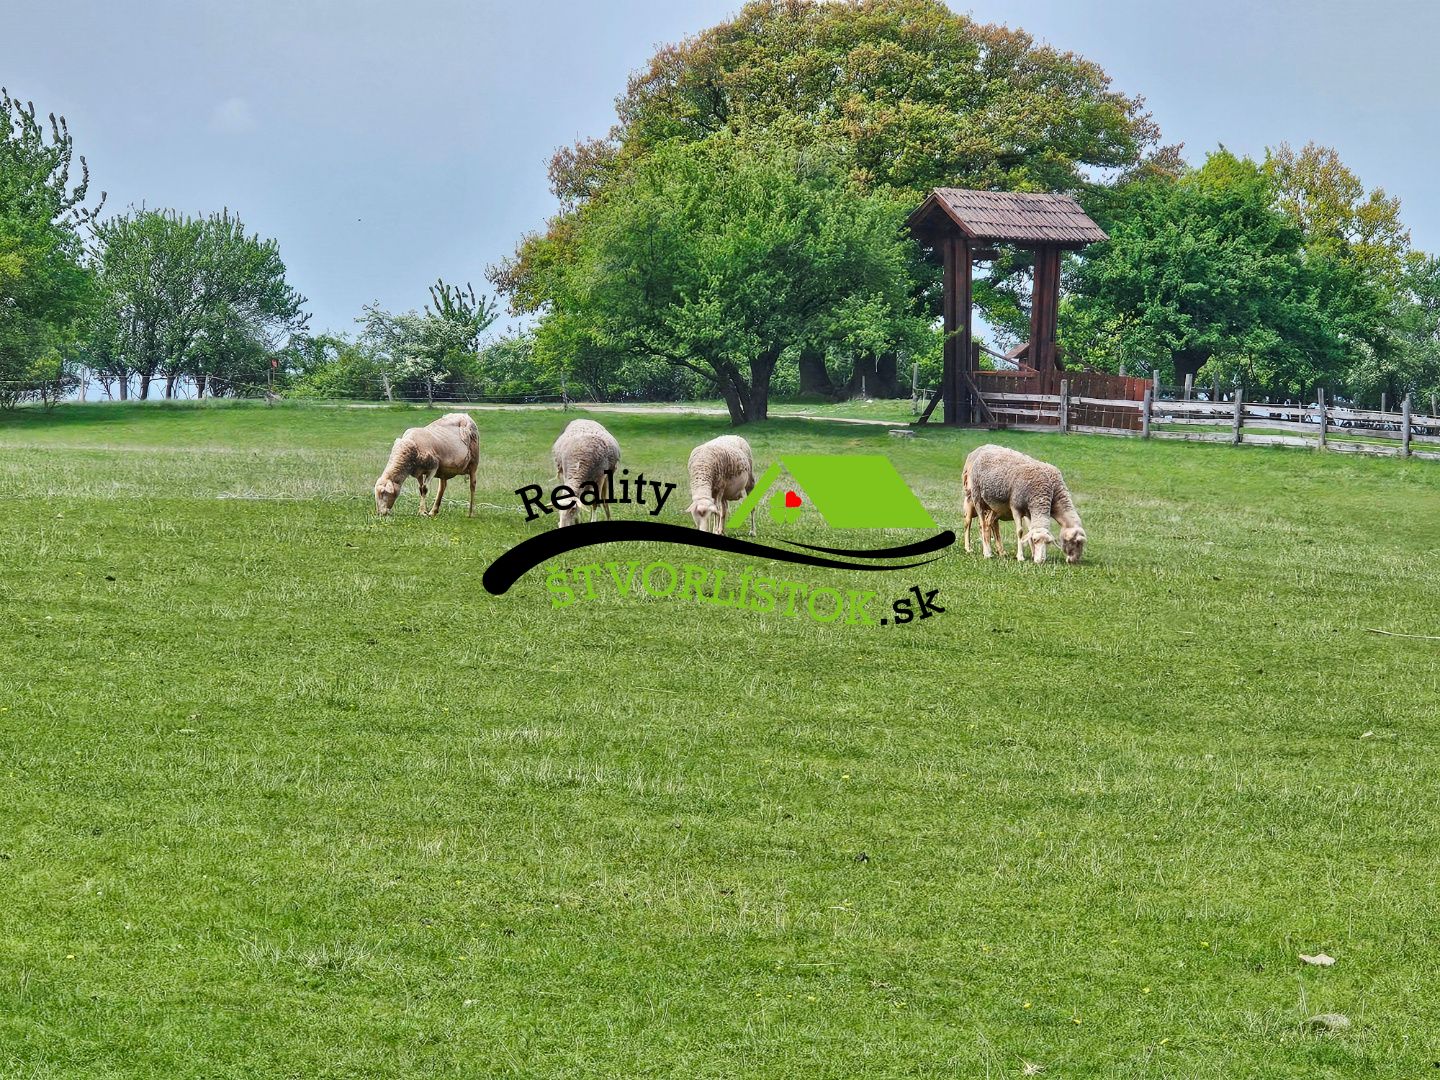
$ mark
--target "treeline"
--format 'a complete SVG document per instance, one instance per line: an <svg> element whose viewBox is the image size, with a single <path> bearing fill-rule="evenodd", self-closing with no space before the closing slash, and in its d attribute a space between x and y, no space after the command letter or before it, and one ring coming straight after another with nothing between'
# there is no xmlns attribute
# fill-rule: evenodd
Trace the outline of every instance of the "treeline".
<svg viewBox="0 0 1440 1080"><path fill-rule="evenodd" d="M468 287L436 282L423 309L395 313L373 304L364 308L355 334L311 334L305 299L290 283L276 241L252 234L229 209L196 218L171 210L140 208L102 218L105 195L92 198L89 172L62 117L39 118L35 107L0 91L0 407L35 399L51 403L92 379L110 397L249 396L272 392L302 396L410 400L461 396L526 398L556 393L557 381L533 364L533 340L525 335L485 340L482 335L497 319L497 304Z"/></svg>
<svg viewBox="0 0 1440 1080"><path fill-rule="evenodd" d="M536 362L576 370L599 393L615 393L670 367L726 400L737 423L762 417L776 387L825 396L896 392L915 363L926 386L939 378L939 271L904 233L903 220L931 189L942 186L1073 193L1112 239L1067 259L1062 278L1061 346L1070 364L1181 381L1188 374L1244 383L1250 393L1310 397L1318 387L1357 399L1440 389L1440 262L1412 249L1395 199L1365 187L1331 149L1278 147L1258 162L1219 149L1194 167L1166 144L1140 99L1120 94L1094 62L1038 45L1024 32L976 23L936 0L757 0L733 19L658 53L630 82L610 133L557 151L549 175L561 211L489 274L514 311L536 315ZM1029 255L1003 249L975 287L975 300L1002 347L1018 343L1028 333Z"/></svg>

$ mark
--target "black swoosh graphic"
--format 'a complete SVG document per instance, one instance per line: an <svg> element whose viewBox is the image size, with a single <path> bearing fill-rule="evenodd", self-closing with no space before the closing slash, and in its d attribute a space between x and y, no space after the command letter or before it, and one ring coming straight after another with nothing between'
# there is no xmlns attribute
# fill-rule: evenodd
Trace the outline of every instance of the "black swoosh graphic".
<svg viewBox="0 0 1440 1080"><path fill-rule="evenodd" d="M955 543L956 537L953 531L945 530L929 538L906 545L882 549L843 549L818 546L785 540L780 541L792 546L822 553L859 558L898 558L926 554L946 548Z"/></svg>
<svg viewBox="0 0 1440 1080"><path fill-rule="evenodd" d="M882 565L847 562L775 548L720 534L705 533L693 528L666 523L627 520L583 523L563 529L554 529L529 538L497 557L482 575L482 584L492 595L503 595L527 571L566 552L603 543L635 541L679 544L755 556L816 567L873 571L913 568L935 560ZM935 551L954 543L954 532L946 531L927 542L865 552L865 558L903 557Z"/></svg>

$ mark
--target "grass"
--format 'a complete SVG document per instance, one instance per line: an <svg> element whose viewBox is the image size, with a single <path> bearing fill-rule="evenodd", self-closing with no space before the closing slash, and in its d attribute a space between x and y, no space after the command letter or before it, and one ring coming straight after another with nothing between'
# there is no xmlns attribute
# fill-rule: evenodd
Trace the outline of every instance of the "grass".
<svg viewBox="0 0 1440 1080"><path fill-rule="evenodd" d="M1080 567L987 562L958 549L924 569L878 575L882 598L923 583L947 612L902 628L853 628L610 594L556 612L536 570L499 599L479 587L488 561L533 532L512 489L547 477L555 413L481 412L481 510L467 521L453 489L440 519L418 519L408 486L395 521L374 519L369 491L392 437L424 410L75 406L0 416L0 784L0 1074L21 1077L726 1076L1016 1076L1030 1063L1063 1077L1417 1077L1440 1061L1440 998L1434 991L1440 827L1440 642L1372 635L1365 628L1440 635L1440 469L1431 463L1072 436L1006 434L1005 441L1062 465L1084 516L1092 547ZM880 428L778 419L748 434L760 464L791 451L886 452L941 523L957 527L959 462L984 434L931 429L899 441ZM688 448L723 429L715 417L607 414L630 468L682 482ZM1315 1035L1302 1022L1327 1010L1351 1017L1349 1032ZM855 588L854 574L794 568L802 581ZM1296 959L1321 950L1338 959L1326 970ZM793 529L826 543L813 519Z"/></svg>

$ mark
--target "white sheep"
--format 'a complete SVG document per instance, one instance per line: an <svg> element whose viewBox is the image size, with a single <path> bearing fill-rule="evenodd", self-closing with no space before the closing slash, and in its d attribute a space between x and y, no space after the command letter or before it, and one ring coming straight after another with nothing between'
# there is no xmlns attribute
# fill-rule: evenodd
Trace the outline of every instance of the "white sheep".
<svg viewBox="0 0 1440 1080"><path fill-rule="evenodd" d="M377 513L384 517L391 512L405 479L412 476L417 480L421 497L419 514L433 516L438 513L449 478L468 474L470 493L468 515L473 517L478 459L478 429L472 417L465 413L446 414L427 426L409 428L394 442L389 460L374 489ZM433 507L426 507L429 481L437 477L441 482Z"/></svg>
<svg viewBox="0 0 1440 1080"><path fill-rule="evenodd" d="M751 448L746 440L736 435L722 435L693 449L687 461L692 501L688 509L697 528L705 532L724 533L730 502L744 499L753 489L756 483ZM756 534L753 508L750 515L750 536Z"/></svg>
<svg viewBox="0 0 1440 1080"><path fill-rule="evenodd" d="M1086 534L1060 471L1055 467L1014 450L988 443L972 451L966 460L962 480L965 486L966 516L965 526L967 551L971 503L981 513L981 544L986 558L991 555L987 530L987 515L993 515L992 526L998 541L999 519L1014 519L1017 529L1016 559L1024 561L1026 544L1030 546L1035 563L1045 562L1047 545L1055 541L1047 525L1052 517L1061 525L1060 541L1068 564L1079 563L1086 541Z"/></svg>
<svg viewBox="0 0 1440 1080"><path fill-rule="evenodd" d="M552 451L557 476L576 496L569 507L561 507L557 527L573 525L579 517L579 496L586 485L593 485L596 500L603 509L607 521L611 517L609 505L613 472L620 460L620 450L617 440L600 424L590 419L576 419L568 424L554 443ZM590 519L594 519L596 506L591 504Z"/></svg>

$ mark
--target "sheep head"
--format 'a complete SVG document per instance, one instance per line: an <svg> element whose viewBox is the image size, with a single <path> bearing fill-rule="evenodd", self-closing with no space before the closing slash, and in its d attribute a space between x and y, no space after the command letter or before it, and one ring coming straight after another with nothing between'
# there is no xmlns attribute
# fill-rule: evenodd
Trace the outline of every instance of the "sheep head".
<svg viewBox="0 0 1440 1080"><path fill-rule="evenodd" d="M389 478L382 476L376 483L374 490L377 514L381 516L388 516L397 500L400 489L400 484Z"/></svg>
<svg viewBox="0 0 1440 1080"><path fill-rule="evenodd" d="M1054 543L1054 538L1047 528L1043 526L1033 526L1026 536L1026 540L1031 546L1033 557L1035 563L1044 563L1046 559L1046 551L1047 545Z"/></svg>
<svg viewBox="0 0 1440 1080"><path fill-rule="evenodd" d="M1082 527L1075 525L1062 528L1060 539L1067 563L1072 565L1078 563L1082 556L1087 537Z"/></svg>
<svg viewBox="0 0 1440 1080"><path fill-rule="evenodd" d="M711 499L707 497L700 497L693 502L688 509L697 528L707 532L712 531L710 524L711 515L718 515L719 510L717 504Z"/></svg>

